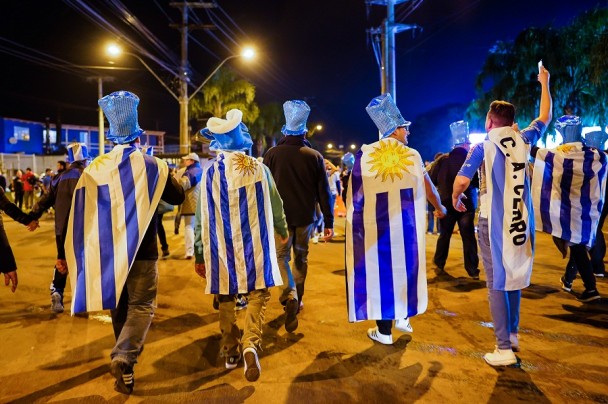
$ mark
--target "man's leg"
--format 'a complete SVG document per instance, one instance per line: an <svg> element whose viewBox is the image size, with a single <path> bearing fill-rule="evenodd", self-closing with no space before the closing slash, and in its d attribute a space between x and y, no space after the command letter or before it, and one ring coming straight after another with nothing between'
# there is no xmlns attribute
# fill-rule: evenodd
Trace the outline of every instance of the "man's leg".
<svg viewBox="0 0 608 404"><path fill-rule="evenodd" d="M293 246L294 252L294 270L293 272L299 303L301 303L304 295L304 286L307 274L308 262L309 240L314 230L314 224L302 227L295 227Z"/></svg>
<svg viewBox="0 0 608 404"><path fill-rule="evenodd" d="M277 255L277 259L281 276L284 284L280 287L282 291L279 300L281 304L285 305L287 300L292 299L297 299L297 293L294 278L289 263L291 259L290 252L294 239L295 227L288 226L289 234L287 243L283 244L280 241L280 236L275 233L275 242Z"/></svg>
<svg viewBox="0 0 608 404"><path fill-rule="evenodd" d="M226 368L233 368L237 366L229 366L230 358L235 356L234 365L236 365L241 352L239 344L240 342L240 331L236 323L236 316L235 312L236 300L236 295L218 295L219 305L219 323L222 337L221 342L220 355L226 359Z"/></svg>
<svg viewBox="0 0 608 404"><path fill-rule="evenodd" d="M191 259L194 255L194 229L195 215L181 215L184 217L185 229L185 254L186 258L190 257Z"/></svg>
<svg viewBox="0 0 608 404"><path fill-rule="evenodd" d="M604 235L600 227L598 226L595 245L591 249L590 251L592 268L595 275L604 276L605 272L604 257L606 253L606 244ZM608 201L605 202L608 203Z"/></svg>
<svg viewBox="0 0 608 404"><path fill-rule="evenodd" d="M270 293L266 287L265 289L256 290L249 293L249 303L246 312L245 328L242 340L243 350L247 348L253 348L258 352L261 345L262 339L262 329L264 324L265 314L267 303L270 298Z"/></svg>
<svg viewBox="0 0 608 404"><path fill-rule="evenodd" d="M162 222L163 218L163 214L157 214L157 230L159 241L161 246L162 256L165 257L169 255L167 239L166 238L166 233Z"/></svg>
<svg viewBox="0 0 608 404"><path fill-rule="evenodd" d="M596 291L596 280L593 274L593 272L587 251L586 246L584 245L570 245L571 256L582 279L585 287L585 292Z"/></svg>
<svg viewBox="0 0 608 404"><path fill-rule="evenodd" d="M132 366L137 362L137 358L141 350L154 315L158 276L157 265L157 261L135 261L127 277L126 286L128 295L127 299L128 303L126 318L111 354L112 361L124 361L127 365ZM120 309L116 314L116 318L119 319Z"/></svg>
<svg viewBox="0 0 608 404"><path fill-rule="evenodd" d="M438 220L442 230L437 240L436 249L433 261L436 266L441 270L443 270L447 260L449 249L450 241L457 218L457 212L448 209L448 214L443 218Z"/></svg>
<svg viewBox="0 0 608 404"><path fill-rule="evenodd" d="M474 212L459 213L458 224L463 245L463 251L465 268L470 277L474 278L479 277L480 270L478 269L479 261L474 222Z"/></svg>

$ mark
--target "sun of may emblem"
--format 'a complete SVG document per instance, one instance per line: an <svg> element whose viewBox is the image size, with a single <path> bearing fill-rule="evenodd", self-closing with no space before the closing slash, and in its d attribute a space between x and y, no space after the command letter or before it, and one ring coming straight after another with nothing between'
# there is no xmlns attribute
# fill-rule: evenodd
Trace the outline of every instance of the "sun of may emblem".
<svg viewBox="0 0 608 404"><path fill-rule="evenodd" d="M395 176L402 180L404 171L409 173L407 166L413 166L415 163L408 158L415 155L410 152L408 147L404 147L398 143L394 142L382 142L381 140L379 148L374 146L374 151L370 153L370 159L371 171L376 173L376 178L380 175L382 175L382 183L390 176L391 182L393 182Z"/></svg>
<svg viewBox="0 0 608 404"><path fill-rule="evenodd" d="M256 169L257 161L254 159L244 154L238 153L234 156L235 163L235 167L239 174L243 175L247 175L254 174Z"/></svg>

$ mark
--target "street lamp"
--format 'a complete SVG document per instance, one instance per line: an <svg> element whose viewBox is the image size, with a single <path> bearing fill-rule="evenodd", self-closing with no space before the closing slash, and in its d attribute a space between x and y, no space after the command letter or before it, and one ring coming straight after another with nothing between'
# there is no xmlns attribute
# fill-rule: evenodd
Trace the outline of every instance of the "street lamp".
<svg viewBox="0 0 608 404"><path fill-rule="evenodd" d="M320 124L317 124L308 132L307 137L312 137L317 131L321 131L323 128L324 127Z"/></svg>
<svg viewBox="0 0 608 404"><path fill-rule="evenodd" d="M180 153L185 154L190 152L190 142L188 130L188 108L189 102L227 61L234 58L241 57L247 60L252 59L255 55L255 51L251 48L245 48L241 54L232 55L225 58L189 97L188 94L187 85L184 85L181 77L174 72L170 72L181 81L180 91L179 95L174 93L146 63L141 57L134 53L123 51L117 44L110 44L105 51L111 56L118 57L121 53L132 56L139 60L144 66L179 103L180 107Z"/></svg>
<svg viewBox="0 0 608 404"><path fill-rule="evenodd" d="M356 145L355 144L351 144L350 147L351 150L355 150L356 149Z"/></svg>
<svg viewBox="0 0 608 404"><path fill-rule="evenodd" d="M327 145L327 149L331 149L329 150L333 149L333 145L332 143L328 143Z"/></svg>

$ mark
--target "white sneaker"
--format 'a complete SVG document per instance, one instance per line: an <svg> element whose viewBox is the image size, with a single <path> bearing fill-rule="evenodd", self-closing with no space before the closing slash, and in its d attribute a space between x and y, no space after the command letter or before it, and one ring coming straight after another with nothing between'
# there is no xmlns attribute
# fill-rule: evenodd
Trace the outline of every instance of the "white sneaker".
<svg viewBox="0 0 608 404"><path fill-rule="evenodd" d="M512 349L499 349L497 345L493 353L489 353L485 354L483 358L489 365L494 366L506 366L518 363L517 362L517 359Z"/></svg>
<svg viewBox="0 0 608 404"><path fill-rule="evenodd" d="M403 318L405 319L397 319L395 322L395 328L400 331L408 333L412 333L413 329L410 323L408 318Z"/></svg>
<svg viewBox="0 0 608 404"><path fill-rule="evenodd" d="M244 365L244 371L245 377L248 381L252 382L258 380L260 376L261 372L261 367L258 358L257 352L254 348L248 347L243 351Z"/></svg>
<svg viewBox="0 0 608 404"><path fill-rule="evenodd" d="M377 326L376 328L372 328L368 329L367 334L369 338L376 341L386 345L390 345L393 344L393 340L392 335L385 335L380 333Z"/></svg>
<svg viewBox="0 0 608 404"><path fill-rule="evenodd" d="M313 244L317 244L319 240L319 237L316 235L311 238L313 239L311 239Z"/></svg>
<svg viewBox="0 0 608 404"><path fill-rule="evenodd" d="M516 333L511 333L510 336L511 348L513 352L518 352L520 351L518 338L518 334Z"/></svg>

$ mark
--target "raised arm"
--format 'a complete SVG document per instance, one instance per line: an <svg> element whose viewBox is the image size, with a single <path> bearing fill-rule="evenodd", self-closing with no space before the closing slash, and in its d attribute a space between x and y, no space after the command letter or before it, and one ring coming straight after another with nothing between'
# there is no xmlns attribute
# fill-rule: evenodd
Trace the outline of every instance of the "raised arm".
<svg viewBox="0 0 608 404"><path fill-rule="evenodd" d="M550 79L550 75L548 71L543 66L540 73L538 75L538 80L541 85L541 95L539 115L537 119L541 121L546 125L548 125L552 119L552 100L551 96L549 83Z"/></svg>

